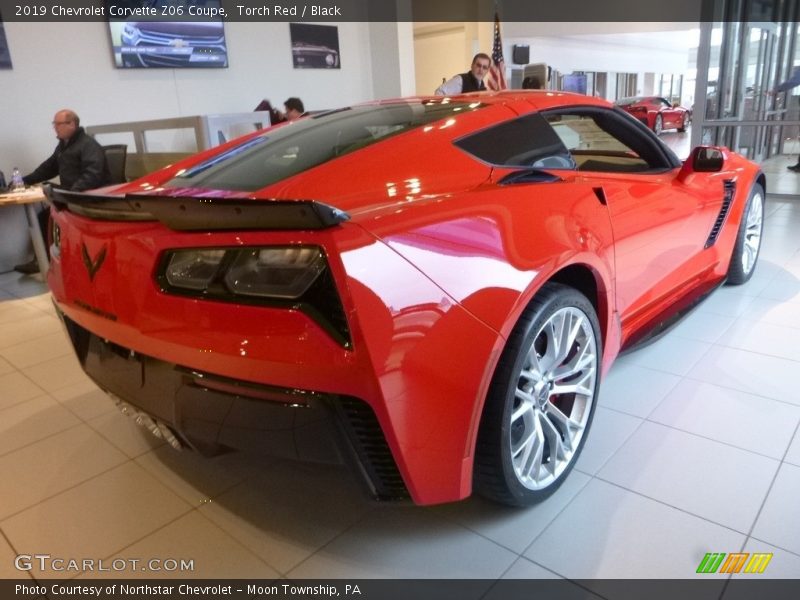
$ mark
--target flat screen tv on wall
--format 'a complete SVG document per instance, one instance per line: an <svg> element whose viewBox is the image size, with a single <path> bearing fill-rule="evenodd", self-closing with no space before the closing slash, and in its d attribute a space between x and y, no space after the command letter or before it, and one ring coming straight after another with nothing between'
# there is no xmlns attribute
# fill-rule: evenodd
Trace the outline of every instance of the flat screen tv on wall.
<svg viewBox="0 0 800 600"><path fill-rule="evenodd" d="M571 73L573 74L564 75L562 87L563 91L575 92L582 94L586 94L587 90L587 77L585 74Z"/></svg>
<svg viewBox="0 0 800 600"><path fill-rule="evenodd" d="M223 24L221 20L201 19L192 22L187 15L182 15L182 20L168 21L158 6L163 2L157 1L145 3L154 8L157 16L149 20L136 20L142 17L133 17L128 20L109 21L115 64L118 68L223 68L228 66L228 56ZM219 6L219 0L210 0L206 2L194 2L206 7ZM164 2L165 6L175 6L175 2ZM142 6L140 0L135 5Z"/></svg>

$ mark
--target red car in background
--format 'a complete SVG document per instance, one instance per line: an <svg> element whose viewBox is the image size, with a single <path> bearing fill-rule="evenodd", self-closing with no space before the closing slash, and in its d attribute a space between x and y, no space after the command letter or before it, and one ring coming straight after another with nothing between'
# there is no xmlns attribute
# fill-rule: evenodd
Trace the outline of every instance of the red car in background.
<svg viewBox="0 0 800 600"><path fill-rule="evenodd" d="M569 93L507 91L385 101L318 114L249 134L132 182L85 193L52 191L52 259L47 281L80 363L89 376L128 412L172 445L212 453L232 448L257 448L289 458L353 463L376 498L408 497L423 505L457 500L476 491L499 502L522 506L547 498L562 484L584 447L597 404L601 378L620 352L656 335L723 282L742 284L753 274L760 249L766 181L758 166L723 148L699 147L682 163L652 132L604 100Z"/></svg>
<svg viewBox="0 0 800 600"><path fill-rule="evenodd" d="M615 104L642 122L658 136L665 129L675 129L679 132L685 132L691 120L691 110L671 103L666 98L655 96L642 96L619 99Z"/></svg>

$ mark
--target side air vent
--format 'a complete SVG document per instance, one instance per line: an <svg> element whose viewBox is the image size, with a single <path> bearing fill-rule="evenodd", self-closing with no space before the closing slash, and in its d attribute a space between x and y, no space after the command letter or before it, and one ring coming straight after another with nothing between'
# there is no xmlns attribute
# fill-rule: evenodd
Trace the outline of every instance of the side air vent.
<svg viewBox="0 0 800 600"><path fill-rule="evenodd" d="M704 246L706 249L714 245L724 224L730 209L735 194L736 184L730 180L723 181L724 189L724 196L721 209Z"/></svg>
<svg viewBox="0 0 800 600"><path fill-rule="evenodd" d="M341 424L374 496L380 500L399 500L408 498L409 494L374 412L368 404L356 398L340 396L333 403Z"/></svg>

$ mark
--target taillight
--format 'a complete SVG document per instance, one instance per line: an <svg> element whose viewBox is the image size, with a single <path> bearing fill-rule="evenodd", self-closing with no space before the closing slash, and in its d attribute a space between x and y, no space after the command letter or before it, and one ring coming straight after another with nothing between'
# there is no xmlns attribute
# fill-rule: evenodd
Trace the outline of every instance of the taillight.
<svg viewBox="0 0 800 600"><path fill-rule="evenodd" d="M285 246L177 249L165 252L158 267L156 278L163 292L218 301L286 308L299 309L316 321L343 346L350 347L349 326L325 254L320 246L310 245Z"/></svg>

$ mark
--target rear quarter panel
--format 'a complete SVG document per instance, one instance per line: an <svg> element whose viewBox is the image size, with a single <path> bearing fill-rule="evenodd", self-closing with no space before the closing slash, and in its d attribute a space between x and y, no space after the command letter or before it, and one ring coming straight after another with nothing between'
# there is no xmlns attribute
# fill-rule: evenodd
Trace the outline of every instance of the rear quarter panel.
<svg viewBox="0 0 800 600"><path fill-rule="evenodd" d="M608 212L588 185L572 182L519 184L504 186L490 183L457 197L446 197L417 202L396 211L377 213L359 221L361 225L413 264L465 308L501 335L507 337L524 309L541 286L563 267L576 264L584 264L595 273L600 288L611 289L605 284L612 280L613 242Z"/></svg>
<svg viewBox="0 0 800 600"><path fill-rule="evenodd" d="M551 183L504 186L489 184L457 197L420 200L398 210L380 212L358 220L360 225L385 243L397 255L425 277L465 314L449 308L454 317L426 329L428 338L420 341L416 349L408 353L398 376L404 377L403 394L425 395L425 389L453 369L465 382L449 382L440 398L430 400L440 413L434 419L426 402L413 405L424 410L433 432L438 426L451 428L447 435L459 440L463 453L462 486L471 481L472 455L486 393L505 342L527 305L544 283L565 267L579 264L593 273L598 291L598 310L603 337L611 342L605 346L604 369L611 363L619 347L618 330L614 316L612 279L613 249L608 212L588 185ZM368 287L380 295L400 293L389 278L372 282ZM394 337L389 355L401 351L401 339ZM414 377L430 371L430 378L423 377L417 386L410 384ZM396 317L394 331L399 332L402 317ZM382 258L381 269L396 262ZM490 331L494 341L490 348L487 336ZM442 310L441 304L430 308L434 312Z"/></svg>

